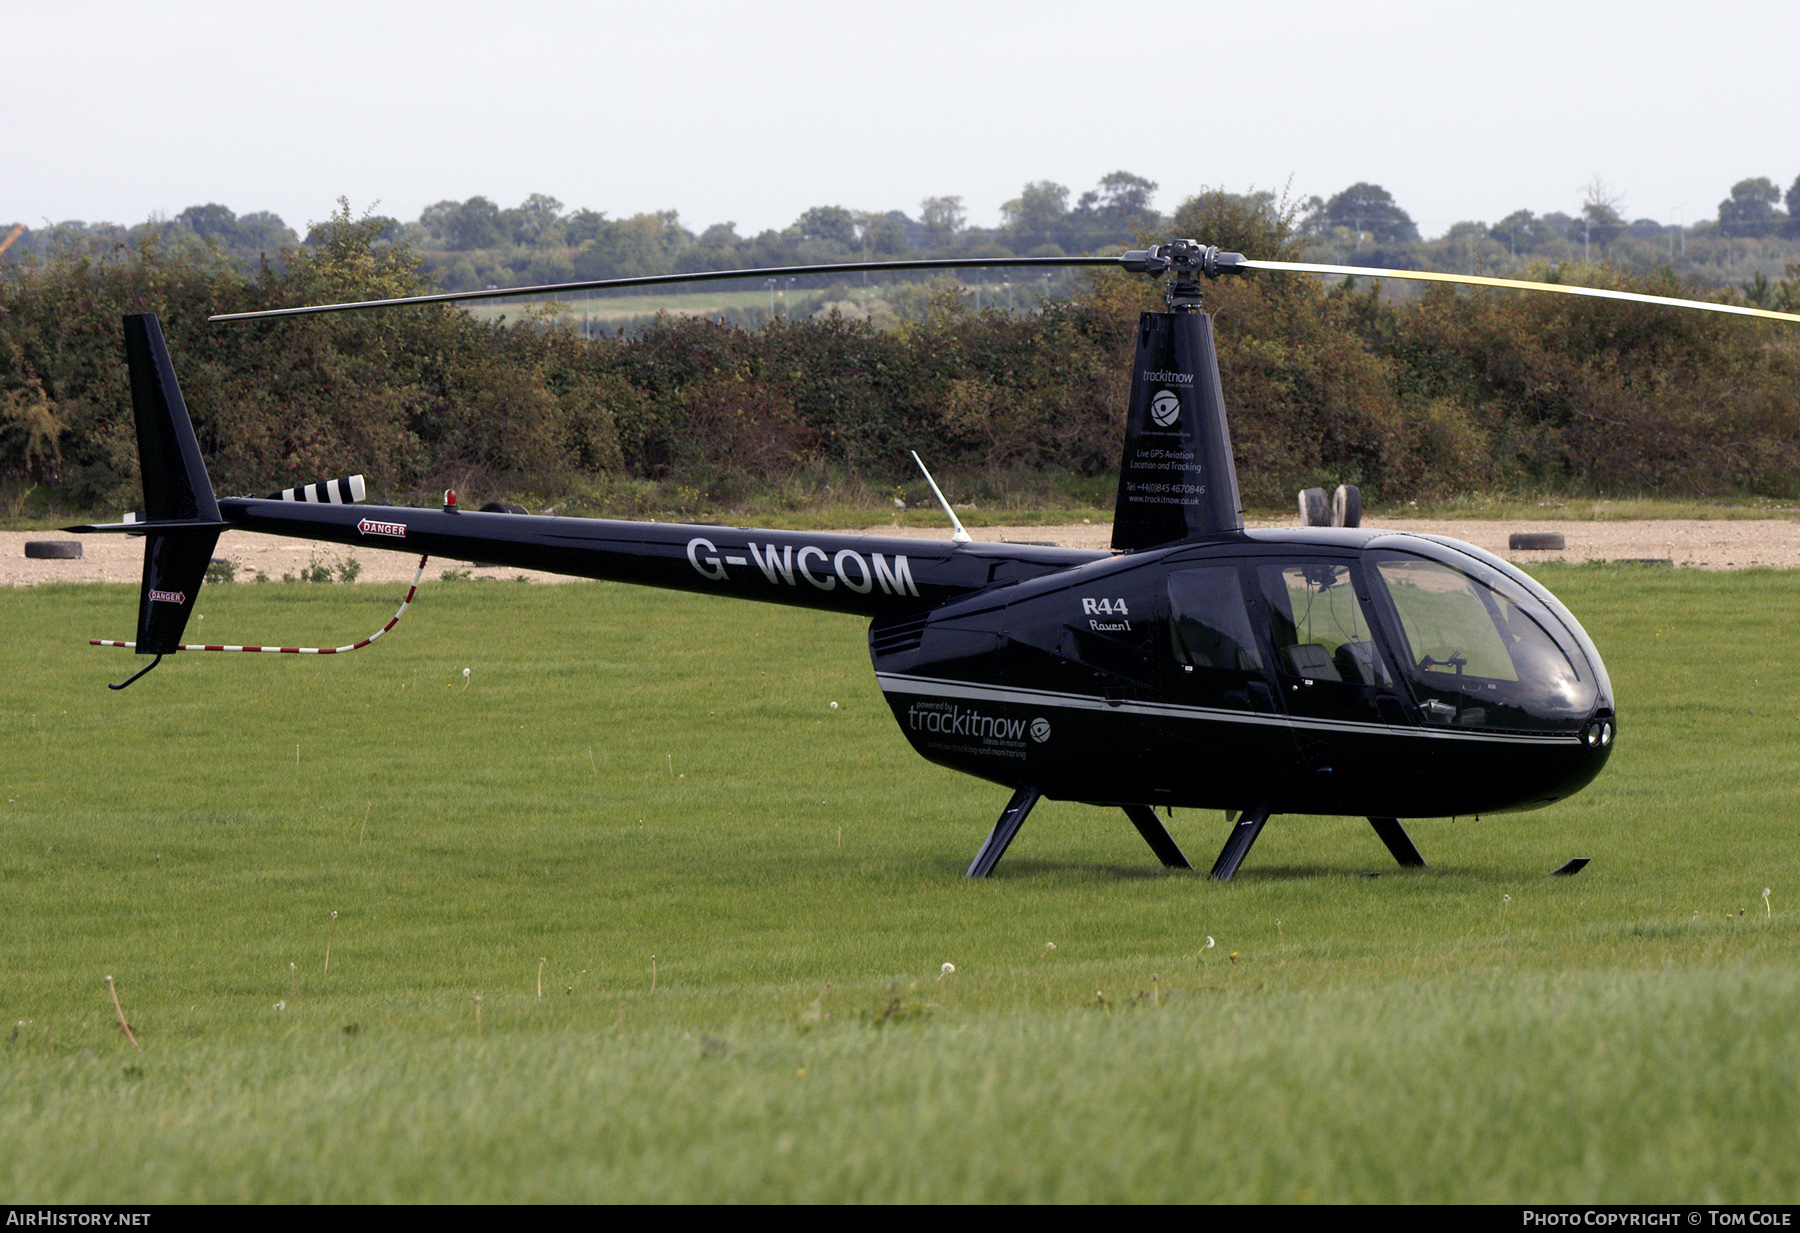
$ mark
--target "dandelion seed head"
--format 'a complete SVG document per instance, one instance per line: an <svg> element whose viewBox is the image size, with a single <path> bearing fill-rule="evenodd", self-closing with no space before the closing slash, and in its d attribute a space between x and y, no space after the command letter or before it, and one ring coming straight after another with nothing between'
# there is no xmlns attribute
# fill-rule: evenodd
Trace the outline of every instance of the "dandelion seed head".
<svg viewBox="0 0 1800 1233"><path fill-rule="evenodd" d="M1210 934L1206 939L1204 949L1212 949L1216 945L1215 940Z"/></svg>
<svg viewBox="0 0 1800 1233"><path fill-rule="evenodd" d="M954 964L950 962L943 962L940 972L944 975L952 974L956 971Z"/></svg>

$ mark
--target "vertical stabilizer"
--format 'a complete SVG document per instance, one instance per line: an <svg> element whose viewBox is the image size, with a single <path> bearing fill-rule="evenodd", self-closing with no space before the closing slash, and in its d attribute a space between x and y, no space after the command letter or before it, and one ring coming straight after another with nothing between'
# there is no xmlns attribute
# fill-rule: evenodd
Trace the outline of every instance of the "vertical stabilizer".
<svg viewBox="0 0 1800 1233"><path fill-rule="evenodd" d="M156 315L138 314L124 317L124 335L136 425L146 516L148 521L187 520L220 521L220 513Z"/></svg>
<svg viewBox="0 0 1800 1233"><path fill-rule="evenodd" d="M1145 312L1140 319L1111 547L1122 550L1150 548L1206 534L1243 529L1240 500L1209 315L1199 311Z"/></svg>
<svg viewBox="0 0 1800 1233"><path fill-rule="evenodd" d="M161 655L177 650L223 524L157 317L151 313L124 317L124 335L137 432L145 519L154 529L147 532L136 644L136 653Z"/></svg>

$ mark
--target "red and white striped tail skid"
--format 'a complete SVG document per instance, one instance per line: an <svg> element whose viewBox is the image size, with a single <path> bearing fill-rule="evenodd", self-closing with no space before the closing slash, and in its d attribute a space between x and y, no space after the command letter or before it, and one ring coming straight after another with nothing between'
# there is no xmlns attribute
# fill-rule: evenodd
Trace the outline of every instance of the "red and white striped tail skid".
<svg viewBox="0 0 1800 1233"><path fill-rule="evenodd" d="M330 655L358 650L373 643L397 624L413 600L429 556L422 556L409 589L394 616L381 628L366 638L352 644L330 648L224 645L182 644L178 649L184 651L208 651L316 655ZM89 645L129 648L135 649L136 643L132 641L91 639Z"/></svg>

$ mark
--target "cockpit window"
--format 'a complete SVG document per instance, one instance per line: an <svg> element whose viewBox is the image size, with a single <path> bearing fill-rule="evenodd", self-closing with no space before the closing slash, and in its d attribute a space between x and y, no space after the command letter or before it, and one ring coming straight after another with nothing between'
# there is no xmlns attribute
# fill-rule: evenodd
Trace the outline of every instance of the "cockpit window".
<svg viewBox="0 0 1800 1233"><path fill-rule="evenodd" d="M1466 726L1560 727L1585 717L1597 697L1591 674L1584 673L1526 606L1522 594L1507 595L1441 563L1414 557L1380 554L1375 567L1399 619L1406 660L1427 721Z"/></svg>
<svg viewBox="0 0 1800 1233"><path fill-rule="evenodd" d="M1378 568L1397 609L1416 670L1446 678L1468 675L1494 680L1517 681L1518 675L1502 641L1500 631L1470 578L1431 561L1383 561Z"/></svg>
<svg viewBox="0 0 1800 1233"><path fill-rule="evenodd" d="M1192 668L1260 672L1261 664L1247 612L1241 583L1236 567L1211 567L1174 572L1168 578L1171 618L1171 630L1177 661Z"/></svg>
<svg viewBox="0 0 1800 1233"><path fill-rule="evenodd" d="M1375 645L1347 566L1330 564L1268 565L1259 570L1264 595L1272 611L1272 637L1281 671L1290 676L1312 681L1341 682L1357 685L1391 685L1391 680Z"/></svg>

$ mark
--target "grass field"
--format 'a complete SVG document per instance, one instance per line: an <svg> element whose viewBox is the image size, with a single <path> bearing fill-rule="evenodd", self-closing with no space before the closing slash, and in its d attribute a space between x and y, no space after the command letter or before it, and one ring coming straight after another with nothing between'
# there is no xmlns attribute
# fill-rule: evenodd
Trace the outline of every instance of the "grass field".
<svg viewBox="0 0 1800 1233"><path fill-rule="evenodd" d="M909 751L877 693L857 620L599 584L427 583L407 620L373 649L327 660L183 654L122 694L102 688L140 665L85 638L130 636L136 589L98 586L0 590L6 640L0 686L0 1189L12 1202L682 1200L1800 1201L1800 866L1793 831L1800 662L1780 652L1800 577L1584 567L1541 571L1597 638L1621 697L1621 746L1603 778L1576 799L1537 814L1410 824L1432 868L1401 873L1360 820L1277 818L1233 884L1163 872L1121 816L1074 805L1041 805L991 881L960 877L1006 793L925 764ZM210 641L349 642L387 619L397 587L234 584L203 591L195 630ZM1224 836L1222 818L1177 811L1172 832L1203 868ZM112 975L142 1052L118 1028L105 976ZM1544 876L1576 854L1595 859L1576 879Z"/></svg>

